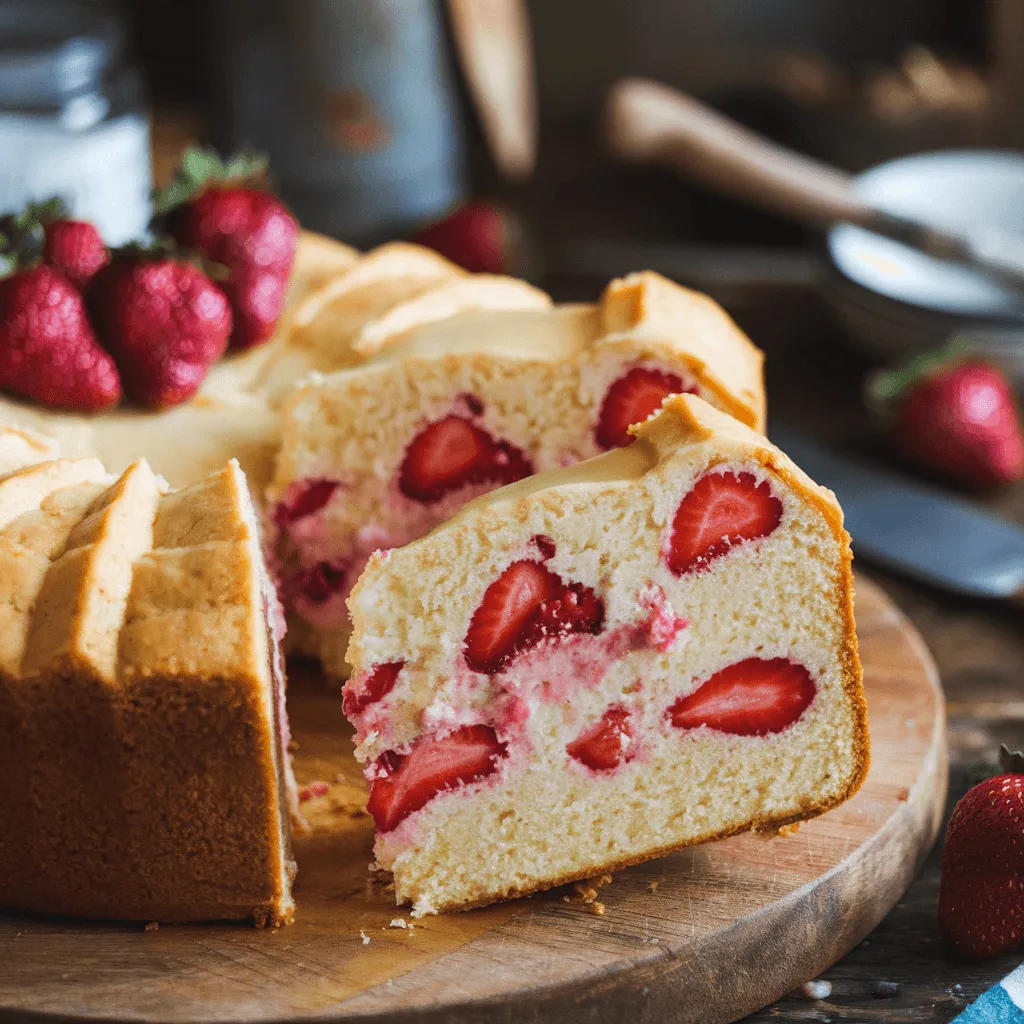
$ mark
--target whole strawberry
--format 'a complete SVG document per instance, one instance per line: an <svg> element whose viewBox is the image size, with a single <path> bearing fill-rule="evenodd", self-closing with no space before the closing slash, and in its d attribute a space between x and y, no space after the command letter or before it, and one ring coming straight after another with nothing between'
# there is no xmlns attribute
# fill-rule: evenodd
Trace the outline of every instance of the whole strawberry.
<svg viewBox="0 0 1024 1024"><path fill-rule="evenodd" d="M273 194L246 183L265 169L261 160L244 155L224 164L213 152L193 150L186 154L179 177L155 199L158 212L168 212L170 231L181 246L198 251L207 259L227 267L227 278L219 283L230 301L235 320L229 346L235 349L247 349L269 340L281 315L298 240L299 226L287 208Z"/></svg>
<svg viewBox="0 0 1024 1024"><path fill-rule="evenodd" d="M463 205L441 220L422 229L413 236L413 240L438 252L465 269L474 272L498 274L506 272L512 262L510 234L506 220L500 211L484 203L475 201Z"/></svg>
<svg viewBox="0 0 1024 1024"><path fill-rule="evenodd" d="M48 222L44 225L45 237L43 252L43 262L60 271L80 290L84 290L96 273L110 262L110 253L95 226L87 222L62 219Z"/></svg>
<svg viewBox="0 0 1024 1024"><path fill-rule="evenodd" d="M194 264L158 254L139 253L116 259L95 277L88 296L99 336L117 361L127 395L141 405L159 408L179 404L194 396L211 366L225 351L232 324L231 310L225 294Z"/></svg>
<svg viewBox="0 0 1024 1024"><path fill-rule="evenodd" d="M1000 761L1005 773L975 786L957 803L947 829L942 865L939 914L940 929L944 937L962 954L978 959L992 956L1021 944L1024 936L1024 757L1002 748Z"/></svg>
<svg viewBox="0 0 1024 1024"><path fill-rule="evenodd" d="M122 389L114 360L98 343L89 322L81 294L61 273L44 265L17 271L0 281L0 387L55 408L90 411L107 409L117 404Z"/></svg>
<svg viewBox="0 0 1024 1024"><path fill-rule="evenodd" d="M954 346L912 363L906 370L880 376L873 384L874 397L889 403L893 413L891 435L894 448L906 458L967 485L981 488L1014 482L1024 477L1024 429L1009 383L1000 370Z"/></svg>

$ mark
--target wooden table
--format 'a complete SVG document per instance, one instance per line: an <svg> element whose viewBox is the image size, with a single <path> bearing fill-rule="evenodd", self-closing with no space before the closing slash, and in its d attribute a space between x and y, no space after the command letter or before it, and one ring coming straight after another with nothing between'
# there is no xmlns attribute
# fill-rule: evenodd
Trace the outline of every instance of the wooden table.
<svg viewBox="0 0 1024 1024"><path fill-rule="evenodd" d="M905 897L865 942L822 976L833 984L830 999L811 1003L794 994L751 1017L750 1021L948 1021L984 990L1024 960L1024 949L977 965L960 961L943 945L936 928L941 843L937 845ZM1018 609L951 597L872 570L873 576L916 624L937 660L948 704L951 768L949 810L972 784L995 773L998 744L1024 745L1024 614ZM821 306L806 298L798 303L768 303L738 315L769 355L768 388L772 412L853 447L881 454L882 448L862 410L855 385L867 369L866 364L850 353ZM1024 522L1024 486L1018 486L987 501L1005 516Z"/></svg>

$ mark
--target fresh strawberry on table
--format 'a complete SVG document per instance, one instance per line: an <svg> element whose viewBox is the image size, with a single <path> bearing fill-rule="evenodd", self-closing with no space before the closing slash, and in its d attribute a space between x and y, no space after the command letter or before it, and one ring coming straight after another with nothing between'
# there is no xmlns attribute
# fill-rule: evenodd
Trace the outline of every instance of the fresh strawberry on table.
<svg viewBox="0 0 1024 1024"><path fill-rule="evenodd" d="M141 405L158 408L179 404L194 396L212 364L224 353L233 322L228 298L197 265L162 252L131 249L120 254L94 279L89 291L90 308L101 340L117 361L127 395Z"/></svg>
<svg viewBox="0 0 1024 1024"><path fill-rule="evenodd" d="M272 336L281 314L294 261L299 232L298 222L278 198L255 184L265 172L265 160L250 154L241 154L225 163L211 150L190 150L184 157L181 170L173 182L154 196L155 213L166 219L171 232L181 246L201 253L205 258L227 268L227 278L220 284L230 300L234 321L229 347L242 350L264 343Z"/></svg>
<svg viewBox="0 0 1024 1024"><path fill-rule="evenodd" d="M440 220L421 229L413 235L412 240L436 251L470 272L496 274L507 273L512 263L512 235L506 218L498 209L479 201L472 201L458 208Z"/></svg>
<svg viewBox="0 0 1024 1024"><path fill-rule="evenodd" d="M957 804L948 825L942 859L939 916L940 931L958 952L975 959L990 957L1017 946L1024 940L1024 755L1011 752L1004 746L999 757L1003 773L972 788Z"/></svg>
<svg viewBox="0 0 1024 1024"><path fill-rule="evenodd" d="M84 411L106 410L117 404L121 393L121 384L114 360L99 344L88 319L83 298L75 286L60 272L45 264L15 270L0 281L0 387L51 407Z"/></svg>
<svg viewBox="0 0 1024 1024"><path fill-rule="evenodd" d="M913 361L904 369L878 375L869 384L869 401L890 415L892 447L907 459L968 486L982 488L1011 483L1024 478L1024 426L1009 383L1002 371L978 358L957 343Z"/></svg>

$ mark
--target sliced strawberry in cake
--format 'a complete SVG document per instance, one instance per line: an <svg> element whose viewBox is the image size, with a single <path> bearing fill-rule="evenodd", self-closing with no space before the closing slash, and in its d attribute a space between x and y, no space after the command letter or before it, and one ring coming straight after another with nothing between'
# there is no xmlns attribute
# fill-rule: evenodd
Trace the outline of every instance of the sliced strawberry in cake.
<svg viewBox="0 0 1024 1024"><path fill-rule="evenodd" d="M685 846L751 829L769 833L832 808L855 792L867 771L868 741L853 616L850 543L833 495L813 483L767 440L695 396L676 396L631 433L637 441L582 464L524 480L480 498L422 540L373 556L351 595L353 677L345 687L345 711L356 727L357 756L366 764L378 864L394 872L397 897L422 914L485 903L607 871Z"/></svg>
<svg viewBox="0 0 1024 1024"><path fill-rule="evenodd" d="M466 313L416 327L359 367L314 380L300 389L284 412L282 446L269 499L274 505L276 559L281 567L285 599L307 651L319 655L330 673L348 674L344 654L349 636L344 600L372 550L406 544L445 520L472 498L540 471L560 468L630 442L629 427L653 414L670 394L694 393L757 428L764 422L761 355L713 302L648 272L611 283L598 305Z"/></svg>

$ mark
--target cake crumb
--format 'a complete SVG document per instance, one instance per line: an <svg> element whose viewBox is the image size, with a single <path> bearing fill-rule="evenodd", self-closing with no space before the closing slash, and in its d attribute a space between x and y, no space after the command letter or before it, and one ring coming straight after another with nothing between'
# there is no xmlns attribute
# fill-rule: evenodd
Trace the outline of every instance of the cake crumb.
<svg viewBox="0 0 1024 1024"><path fill-rule="evenodd" d="M144 931L148 932L155 931L159 930L159 922L155 921L152 921L145 924Z"/></svg>
<svg viewBox="0 0 1024 1024"><path fill-rule="evenodd" d="M649 883L647 887L647 891L653 893L658 889L660 883L657 879Z"/></svg>
<svg viewBox="0 0 1024 1024"><path fill-rule="evenodd" d="M396 918L391 920L389 927L393 929L407 929L408 925L404 918Z"/></svg>
<svg viewBox="0 0 1024 1024"><path fill-rule="evenodd" d="M609 874L604 874L593 878L585 879L570 884L575 893L563 896L565 902L577 904L594 904L601 889L613 882L613 876Z"/></svg>
<svg viewBox="0 0 1024 1024"><path fill-rule="evenodd" d="M819 1000L827 998L831 995L832 989L832 984L826 980L815 979L807 982L802 985L798 991L803 998L810 1000Z"/></svg>
<svg viewBox="0 0 1024 1024"><path fill-rule="evenodd" d="M778 833L779 836L785 838L790 837L797 834L801 826L801 822L797 822L786 825L779 828Z"/></svg>
<svg viewBox="0 0 1024 1024"><path fill-rule="evenodd" d="M330 787L326 781L320 780L312 781L309 785L300 788L299 793L299 798L300 802L304 802L315 797L325 796L329 791Z"/></svg>
<svg viewBox="0 0 1024 1024"><path fill-rule="evenodd" d="M601 901L594 900L588 904L594 914L602 917L606 912L605 906Z"/></svg>
<svg viewBox="0 0 1024 1024"><path fill-rule="evenodd" d="M360 930L360 937L364 946L369 944L371 940L369 936L362 930Z"/></svg>

